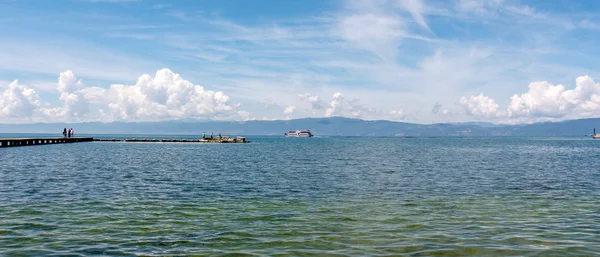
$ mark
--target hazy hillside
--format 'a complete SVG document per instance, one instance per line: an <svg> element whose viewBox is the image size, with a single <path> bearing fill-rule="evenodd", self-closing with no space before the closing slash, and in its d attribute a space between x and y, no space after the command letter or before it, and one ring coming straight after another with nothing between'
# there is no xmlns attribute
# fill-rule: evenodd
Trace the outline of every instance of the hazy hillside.
<svg viewBox="0 0 600 257"><path fill-rule="evenodd" d="M73 124L55 123L31 124L0 124L0 133L61 133L63 128L74 128L77 134L197 134L214 132L216 134L221 133L229 135L283 135L286 131L296 129L310 129L316 135L365 136L582 136L591 134L594 127L598 127L600 133L600 119L583 119L552 123L548 122L525 125L496 125L488 123L424 124L418 124L380 120L381 121L369 121L357 119L336 117L332 118L311 118L290 120L233 122L201 121L178 121L127 123L123 122L105 123L94 122Z"/></svg>

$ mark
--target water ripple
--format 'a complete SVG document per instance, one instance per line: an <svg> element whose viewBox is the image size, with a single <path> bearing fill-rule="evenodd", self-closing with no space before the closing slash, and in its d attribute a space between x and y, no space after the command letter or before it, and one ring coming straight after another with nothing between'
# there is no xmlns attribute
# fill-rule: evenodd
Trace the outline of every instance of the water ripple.
<svg viewBox="0 0 600 257"><path fill-rule="evenodd" d="M600 191L600 148L592 140L499 138L344 138L329 137L309 139L256 138L252 144L236 145L90 143L0 149L0 254L10 256L84 256L97 255L120 256L187 256L191 255L280 256L353 256L357 255L380 256L593 256L600 252L600 215L598 211Z"/></svg>

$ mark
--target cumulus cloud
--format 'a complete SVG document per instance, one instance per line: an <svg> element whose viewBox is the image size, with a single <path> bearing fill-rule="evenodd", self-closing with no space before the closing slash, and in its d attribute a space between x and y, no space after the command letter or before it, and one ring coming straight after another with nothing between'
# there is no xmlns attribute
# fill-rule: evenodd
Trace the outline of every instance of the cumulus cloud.
<svg viewBox="0 0 600 257"><path fill-rule="evenodd" d="M285 119L288 120L292 118L292 115L296 109L296 107L294 106L289 106L285 108L283 112L286 116Z"/></svg>
<svg viewBox="0 0 600 257"><path fill-rule="evenodd" d="M322 98L316 95L308 93L299 94L298 97L302 100L311 103L311 109L314 115L319 115L313 111L316 111L322 113L323 117L332 117L336 116L353 118L370 119L404 120L408 114L403 109L383 110L364 105L358 98L347 99L340 91L333 94L328 102L321 100ZM294 112L301 112L304 110L296 108Z"/></svg>
<svg viewBox="0 0 600 257"><path fill-rule="evenodd" d="M287 115L291 114L295 111L296 107L292 106L289 106L285 108L283 113Z"/></svg>
<svg viewBox="0 0 600 257"><path fill-rule="evenodd" d="M184 79L177 74L168 69L161 69L153 76L145 74L138 78L137 82L133 85L114 84L107 88L86 86L69 70L62 72L59 76L56 89L60 94L59 99L63 106L42 106L39 96L34 89L19 85L17 81L10 84L0 97L0 117L10 117L19 122L38 121L63 121L72 122L101 120L106 121L118 120L131 121L163 120L192 118L225 119L247 120L251 118L251 113L239 109L240 104L231 103L229 97L222 92L207 90ZM90 110L92 106L98 107L98 113L90 114Z"/></svg>
<svg viewBox="0 0 600 257"><path fill-rule="evenodd" d="M44 114L44 116L54 121L65 121L70 122L85 121L89 112L89 103L86 98L85 95L87 91L83 89L83 83L77 79L73 72L67 69L67 71L60 73L56 89L60 94L59 100L63 103L64 106L52 108L43 108L39 110Z"/></svg>
<svg viewBox="0 0 600 257"><path fill-rule="evenodd" d="M146 74L141 76L134 85L112 85L108 90L109 108L116 119L127 120L157 120L191 118L214 118L218 119L235 118L247 119L249 113L238 110L239 104L233 104L229 102L229 97L222 92L207 90L184 79L177 74L168 69L161 69L153 76Z"/></svg>
<svg viewBox="0 0 600 257"><path fill-rule="evenodd" d="M37 110L41 105L39 96L34 89L24 86L19 84L18 80L15 80L4 90L0 96L0 118L5 118L12 119L24 117L32 117Z"/></svg>
<svg viewBox="0 0 600 257"><path fill-rule="evenodd" d="M588 76L581 76L576 79L576 87L573 89L567 89L562 85L553 85L545 81L530 83L528 92L520 95L513 95L510 100L509 111L511 117L563 117L572 114L580 116L588 116L599 110L600 100L600 85L594 82L592 78Z"/></svg>
<svg viewBox="0 0 600 257"><path fill-rule="evenodd" d="M461 98L461 103L465 108L468 114L484 118L501 117L507 118L506 122L515 123L548 120L558 120L570 118L579 118L597 116L600 112L600 83L596 83L590 76L582 76L577 78L575 88L571 89L567 89L564 85L553 85L546 81L531 82L526 93L520 94L516 94L511 97L506 111L500 111L499 106L494 100L482 94L475 96Z"/></svg>
<svg viewBox="0 0 600 257"><path fill-rule="evenodd" d="M363 106L358 99L345 100L344 96L338 92L333 95L328 107L325 111L325 117L340 116L357 118L361 118L366 114L371 114L371 116L377 116L377 110Z"/></svg>
<svg viewBox="0 0 600 257"><path fill-rule="evenodd" d="M485 96L482 93L476 96L464 97L460 98L460 103L464 108L467 115L489 118L497 117L505 115L503 113L498 111L499 105L495 103L495 101L487 96Z"/></svg>
<svg viewBox="0 0 600 257"><path fill-rule="evenodd" d="M326 109L325 113L325 117L329 117L334 116L341 115L342 109L342 107L344 99L341 93L337 92L333 96L328 108Z"/></svg>
<svg viewBox="0 0 600 257"><path fill-rule="evenodd" d="M83 85L81 81L76 78L72 71L68 70L67 71L60 73L58 80L57 88L58 92L62 92L71 93L76 91L82 87Z"/></svg>

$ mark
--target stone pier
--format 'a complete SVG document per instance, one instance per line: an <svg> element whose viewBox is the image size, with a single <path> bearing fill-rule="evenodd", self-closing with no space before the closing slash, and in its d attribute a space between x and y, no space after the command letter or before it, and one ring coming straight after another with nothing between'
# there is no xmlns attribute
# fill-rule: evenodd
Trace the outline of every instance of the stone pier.
<svg viewBox="0 0 600 257"><path fill-rule="evenodd" d="M95 140L91 137L77 137L75 138L0 138L0 147L26 146L40 145L53 144L72 143L81 142L90 142Z"/></svg>

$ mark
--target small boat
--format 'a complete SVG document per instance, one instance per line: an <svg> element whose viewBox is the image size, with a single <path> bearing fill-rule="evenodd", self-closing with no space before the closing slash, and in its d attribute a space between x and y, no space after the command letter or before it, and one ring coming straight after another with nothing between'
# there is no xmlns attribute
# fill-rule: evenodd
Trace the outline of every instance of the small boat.
<svg viewBox="0 0 600 257"><path fill-rule="evenodd" d="M285 133L286 138L287 137L312 137L313 135L310 131L310 130L291 130Z"/></svg>
<svg viewBox="0 0 600 257"><path fill-rule="evenodd" d="M595 128L594 128L592 136L593 139L600 139L600 134L596 134Z"/></svg>

